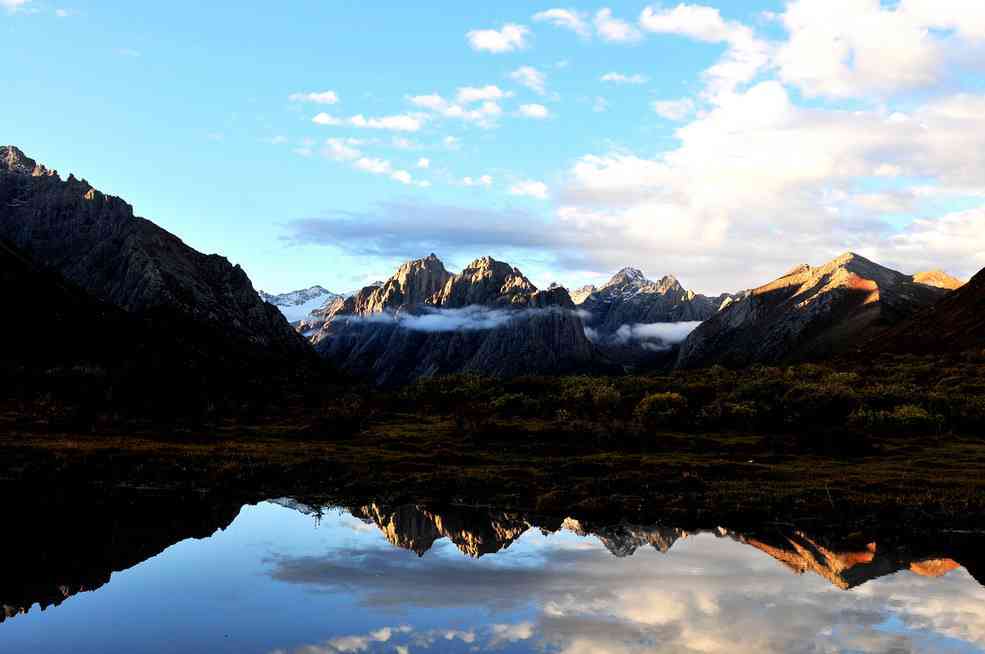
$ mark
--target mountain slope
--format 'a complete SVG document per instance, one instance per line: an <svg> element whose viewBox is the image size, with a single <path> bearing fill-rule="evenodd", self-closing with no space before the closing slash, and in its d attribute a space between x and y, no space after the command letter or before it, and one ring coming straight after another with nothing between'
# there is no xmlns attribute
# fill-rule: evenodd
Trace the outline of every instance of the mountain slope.
<svg viewBox="0 0 985 654"><path fill-rule="evenodd" d="M727 306L696 329L682 344L677 364L680 368L693 368L719 364L735 366L817 358L840 353L860 344L880 331L903 320L940 299L947 291L938 286L919 283L914 278L881 266L853 253L848 253L820 267L798 266L779 279L753 290Z"/></svg>
<svg viewBox="0 0 985 654"><path fill-rule="evenodd" d="M868 349L878 351L921 354L930 353L959 352L974 349L985 349L985 270L982 270L963 286L949 293L936 303L888 331L870 344Z"/></svg>
<svg viewBox="0 0 985 654"><path fill-rule="evenodd" d="M602 333L614 333L624 325L704 321L717 312L721 304L721 298L711 298L685 290L674 276L666 276L657 281L648 280L640 270L632 268L624 268L613 276L604 286L590 293L579 303L579 307L591 315L590 326Z"/></svg>
<svg viewBox="0 0 985 654"><path fill-rule="evenodd" d="M515 268L488 257L475 260L459 275L452 275L435 255L406 263L380 287L366 287L352 297L336 301L325 311L325 323L310 336L318 352L342 370L367 377L380 384L399 384L422 377L463 372L507 377L523 374L543 374L571 372L585 367L593 361L593 350L584 333L584 327L565 289L555 287L541 292Z"/></svg>
<svg viewBox="0 0 985 654"><path fill-rule="evenodd" d="M38 264L53 269L78 286L97 297L131 313L165 309L211 327L230 338L240 339L274 352L301 355L307 348L277 309L260 299L245 272L219 255L202 255L148 220L134 216L131 207L118 197L108 196L70 175L64 182L56 172L39 165L14 146L0 148L0 237L12 243Z"/></svg>
<svg viewBox="0 0 985 654"><path fill-rule="evenodd" d="M290 323L296 323L303 320L308 320L312 318L315 311L343 296L327 290L320 286L316 285L308 288L281 294L270 294L263 291L257 292L261 299L277 307Z"/></svg>

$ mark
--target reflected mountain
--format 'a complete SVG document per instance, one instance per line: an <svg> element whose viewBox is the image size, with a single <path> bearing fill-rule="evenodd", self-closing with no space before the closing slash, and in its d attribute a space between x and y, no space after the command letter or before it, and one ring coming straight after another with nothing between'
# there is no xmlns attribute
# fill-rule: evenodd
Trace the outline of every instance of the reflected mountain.
<svg viewBox="0 0 985 654"><path fill-rule="evenodd" d="M548 534L563 529L584 537L593 536L615 557L628 557L644 546L667 554L678 541L702 533L710 533L755 548L772 557L796 574L813 572L842 590L852 589L874 579L904 571L927 577L941 576L963 566L980 583L985 585L985 552L981 551L982 537L974 534L945 534L936 538L903 540L888 535L883 543L854 533L846 537L816 537L798 530L775 527L759 532L740 532L720 527L687 530L663 525L638 525L620 521L611 523L584 521L568 517L562 520L507 512L455 507L437 509L411 504L388 507L377 503L345 508L351 515L376 526L390 544L423 556L439 539L448 539L466 556L476 558L505 550L529 529L537 528ZM318 510L290 500L274 500L282 505L314 515Z"/></svg>
<svg viewBox="0 0 985 654"><path fill-rule="evenodd" d="M9 534L17 536L0 539L0 559L6 563L0 576L0 621L28 612L35 604L42 610L59 605L66 599L79 593L96 590L110 582L113 574L136 566L178 542L191 538L202 539L228 527L240 512L242 500L220 500L200 494L182 496L129 493L108 498L86 497L26 498L9 504L4 511Z"/></svg>
<svg viewBox="0 0 985 654"><path fill-rule="evenodd" d="M930 537L884 533L871 539L858 534L813 536L797 529L772 526L759 530L736 531L720 527L684 529L661 524L638 525L614 516L610 519L565 518L464 507L433 507L415 504L389 505L371 502L345 507L322 507L283 497L271 502L318 519L328 510L339 508L376 529L394 546L424 556L439 540L447 539L463 554L473 559L505 551L531 528L550 535L563 530L583 537L595 537L613 557L631 557L643 547L670 554L680 541L707 533L762 551L796 573L812 572L840 589L851 589L878 578L904 571L926 577L937 577L962 566L981 584L985 585L985 539L979 534L948 533ZM140 564L185 539L204 539L230 526L250 498L190 494L181 496L132 491L99 498L82 495L34 498L18 502L7 510L7 523L16 538L0 539L0 556L7 564L0 580L0 621L29 611L36 604L43 610L76 594L98 589L111 581L113 574Z"/></svg>

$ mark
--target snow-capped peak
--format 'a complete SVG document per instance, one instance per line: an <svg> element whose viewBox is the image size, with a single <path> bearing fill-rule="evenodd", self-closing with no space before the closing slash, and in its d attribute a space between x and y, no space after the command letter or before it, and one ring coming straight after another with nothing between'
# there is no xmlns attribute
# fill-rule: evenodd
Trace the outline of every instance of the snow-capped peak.
<svg viewBox="0 0 985 654"><path fill-rule="evenodd" d="M289 322L293 323L305 319L313 311L341 296L318 285L282 294L269 294L262 291L257 292L263 300L276 306Z"/></svg>

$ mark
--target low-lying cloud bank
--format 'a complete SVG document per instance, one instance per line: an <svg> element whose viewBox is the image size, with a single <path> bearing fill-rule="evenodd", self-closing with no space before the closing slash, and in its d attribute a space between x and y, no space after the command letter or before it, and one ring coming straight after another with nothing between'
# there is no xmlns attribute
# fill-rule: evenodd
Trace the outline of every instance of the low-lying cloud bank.
<svg viewBox="0 0 985 654"><path fill-rule="evenodd" d="M413 314L388 312L366 316L352 316L340 317L339 322L361 323L395 324L398 328L430 333L440 333L491 330L505 327L512 322L528 319L535 316L561 312L572 313L562 309L508 309L494 308L478 305L472 305L462 308L429 308L420 314Z"/></svg>
<svg viewBox="0 0 985 654"><path fill-rule="evenodd" d="M700 325L700 321L683 322L638 324L624 324L611 334L601 334L598 330L585 326L585 335L594 343L601 345L619 346L636 345L645 350L657 352L669 350L673 346L684 341L690 333Z"/></svg>

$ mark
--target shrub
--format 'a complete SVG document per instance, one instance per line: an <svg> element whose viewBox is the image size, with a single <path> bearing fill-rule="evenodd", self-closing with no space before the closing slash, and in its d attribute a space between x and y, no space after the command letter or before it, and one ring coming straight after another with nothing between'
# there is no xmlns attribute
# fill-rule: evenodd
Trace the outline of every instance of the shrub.
<svg viewBox="0 0 985 654"><path fill-rule="evenodd" d="M645 396L636 407L635 416L642 426L647 429L666 427L679 426L685 422L688 410L687 400L681 394L669 392L671 393L656 393Z"/></svg>
<svg viewBox="0 0 985 654"><path fill-rule="evenodd" d="M939 432L945 419L941 416L934 414L919 406L911 404L897 406L890 411L866 409L861 409L852 414L849 421L853 427L882 433L901 434L923 434Z"/></svg>
<svg viewBox="0 0 985 654"><path fill-rule="evenodd" d="M834 425L841 424L860 407L859 397L853 389L844 386L815 383L811 384L800 384L790 389L784 396L781 403L786 422L804 425Z"/></svg>

